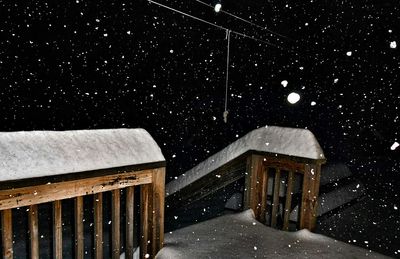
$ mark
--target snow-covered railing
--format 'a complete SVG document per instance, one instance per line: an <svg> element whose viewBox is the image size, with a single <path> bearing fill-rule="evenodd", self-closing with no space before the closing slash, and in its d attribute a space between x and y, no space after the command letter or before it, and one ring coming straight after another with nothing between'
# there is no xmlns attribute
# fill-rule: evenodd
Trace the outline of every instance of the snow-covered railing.
<svg viewBox="0 0 400 259"><path fill-rule="evenodd" d="M167 204L171 209L178 207L185 203L194 202L244 177L245 181L244 192L244 209L250 208L254 210L257 220L275 227L281 227L285 230L289 230L289 219L290 213L299 202L300 212L300 222L298 228L306 228L312 230L315 225L321 166L325 161L325 156L317 140L309 130L269 126L255 130L242 137L219 152L213 155L166 186ZM268 190L268 185L272 190Z"/></svg>
<svg viewBox="0 0 400 259"><path fill-rule="evenodd" d="M3 258L21 257L17 253L27 253L30 258L48 257L59 258L65 257L84 258L90 254L95 258L118 258L123 250L128 258L132 258L136 246L140 245L141 258L153 258L163 245L164 219L165 160L158 145L144 129L114 129L105 130L10 132L0 133L0 181L1 247ZM20 233L24 227L23 220L18 219L22 211L27 211L28 232L28 244L22 244L26 238L17 237L13 231ZM43 245L40 224L49 224L48 219L52 225L52 238ZM140 196L140 220L135 220L137 214L134 199L137 185ZM104 221L107 216L111 217L109 230L111 238L106 235ZM68 213L74 218L73 228L65 221ZM74 249L65 241L72 236ZM136 231L140 233L139 242L134 243ZM45 214L46 208L52 206L52 213ZM110 196L110 215L106 205ZM20 247L30 247L21 252ZM92 237L91 241L86 240L88 235ZM126 226L121 228L122 219ZM135 224L139 226L140 230L135 229ZM92 209L87 210L88 203ZM87 243L92 244L88 250ZM75 251L64 251L69 248ZM121 206L125 207L121 213ZM125 241L120 239L125 236Z"/></svg>

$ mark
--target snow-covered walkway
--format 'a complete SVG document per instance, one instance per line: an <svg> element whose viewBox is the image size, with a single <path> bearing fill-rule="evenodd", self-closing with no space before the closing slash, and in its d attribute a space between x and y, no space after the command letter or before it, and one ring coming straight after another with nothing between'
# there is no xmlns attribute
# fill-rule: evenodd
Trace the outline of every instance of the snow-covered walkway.
<svg viewBox="0 0 400 259"><path fill-rule="evenodd" d="M312 233L307 230L303 230L296 232L286 232L277 230L263 225L255 220L252 210L249 210L238 214L227 215L184 228L171 233L167 233L165 237L165 246L159 253L156 258L161 259L196 258L319 258L389 258L380 254L370 251L317 234Z"/></svg>

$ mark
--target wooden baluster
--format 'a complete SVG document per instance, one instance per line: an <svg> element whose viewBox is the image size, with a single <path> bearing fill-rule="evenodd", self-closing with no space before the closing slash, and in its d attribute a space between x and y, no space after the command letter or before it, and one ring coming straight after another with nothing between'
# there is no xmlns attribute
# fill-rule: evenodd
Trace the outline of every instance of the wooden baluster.
<svg viewBox="0 0 400 259"><path fill-rule="evenodd" d="M33 259L38 259L39 257L39 240L38 219L38 207L35 203L35 205L31 205L29 206L28 219L30 235L30 258Z"/></svg>
<svg viewBox="0 0 400 259"><path fill-rule="evenodd" d="M2 235L2 254L3 258L8 259L12 259L13 257L13 241L12 220L12 211L11 209L7 209L2 211L1 210L1 215Z"/></svg>
<svg viewBox="0 0 400 259"><path fill-rule="evenodd" d="M281 176L280 169L278 168L276 168L274 183L273 198L272 210L271 217L271 227L273 227L275 228L277 224L277 220L279 205L279 198L280 180L280 174Z"/></svg>
<svg viewBox="0 0 400 259"><path fill-rule="evenodd" d="M119 259L120 255L120 189L118 189L112 191L112 258L115 259Z"/></svg>
<svg viewBox="0 0 400 259"><path fill-rule="evenodd" d="M84 227L83 222L84 218L83 197L84 196L79 196L75 198L75 258L79 259L83 259L84 255Z"/></svg>
<svg viewBox="0 0 400 259"><path fill-rule="evenodd" d="M99 259L103 258L103 195L102 193L98 193L93 196L94 210L94 243L95 259Z"/></svg>
<svg viewBox="0 0 400 259"><path fill-rule="evenodd" d="M151 184L141 185L140 204L141 229L140 252L140 258L144 258L150 256L151 250L149 249L151 244L149 243L152 239L152 210L153 212L152 205L152 197Z"/></svg>
<svg viewBox="0 0 400 259"><path fill-rule="evenodd" d="M294 173L293 171L289 171L288 176L287 188L286 195L285 207L284 218L283 230L288 231L289 227L289 221L291 209L292 194L293 188L294 177Z"/></svg>
<svg viewBox="0 0 400 259"><path fill-rule="evenodd" d="M153 173L152 194L153 201L152 211L153 215L152 226L153 230L151 242L152 250L151 250L153 258L155 257L159 250L163 247L164 237L164 214L165 192L165 168L154 169Z"/></svg>
<svg viewBox="0 0 400 259"><path fill-rule="evenodd" d="M126 258L133 258L134 250L134 188L133 186L131 187L127 187L126 190Z"/></svg>
<svg viewBox="0 0 400 259"><path fill-rule="evenodd" d="M62 247L63 249L62 242L62 204L61 200L58 200L53 202L53 258L56 259L62 259Z"/></svg>

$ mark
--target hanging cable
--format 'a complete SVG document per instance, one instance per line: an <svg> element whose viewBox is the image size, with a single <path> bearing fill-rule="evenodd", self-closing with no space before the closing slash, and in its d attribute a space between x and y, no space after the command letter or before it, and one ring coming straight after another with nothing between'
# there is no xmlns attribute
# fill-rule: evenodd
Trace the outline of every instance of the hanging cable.
<svg viewBox="0 0 400 259"><path fill-rule="evenodd" d="M227 123L228 113L227 107L228 105L228 98L229 80L229 72L230 54L230 35L231 31L230 30L226 30L227 48L226 67L226 71L225 90L225 103L223 115L224 122Z"/></svg>

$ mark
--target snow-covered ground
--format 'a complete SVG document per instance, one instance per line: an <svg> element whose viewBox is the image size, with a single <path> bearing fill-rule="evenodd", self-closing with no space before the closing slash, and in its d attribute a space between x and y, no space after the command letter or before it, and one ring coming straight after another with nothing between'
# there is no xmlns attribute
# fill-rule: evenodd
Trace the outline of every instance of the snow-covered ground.
<svg viewBox="0 0 400 259"><path fill-rule="evenodd" d="M312 233L306 230L302 230L297 232L286 232L277 230L263 225L255 220L253 212L249 210L242 213L227 215L197 224L166 234L165 239L165 246L159 253L156 258L161 259L198 258L319 258L389 258L380 254L342 242L317 234Z"/></svg>

